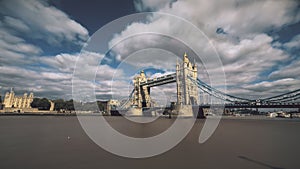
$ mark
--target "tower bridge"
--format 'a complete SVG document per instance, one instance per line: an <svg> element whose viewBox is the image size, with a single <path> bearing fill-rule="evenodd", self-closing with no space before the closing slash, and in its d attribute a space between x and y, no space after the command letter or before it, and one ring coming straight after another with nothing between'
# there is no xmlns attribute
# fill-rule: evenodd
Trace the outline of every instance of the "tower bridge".
<svg viewBox="0 0 300 169"><path fill-rule="evenodd" d="M177 59L176 69L176 73L170 74L155 78L149 79L146 78L144 71L141 71L140 75L135 76L133 82L134 86L134 90L132 102L132 105L136 105L138 107L151 107L152 105L151 99L150 95L151 87L159 86L167 84L176 82L177 94L177 105L195 105L199 104L199 94L197 85L191 80L197 80L197 67L196 63L191 63L186 53L185 53L183 57L183 62L179 63Z"/></svg>
<svg viewBox="0 0 300 169"><path fill-rule="evenodd" d="M176 68L176 72L174 73L155 78L147 78L143 70L140 74L136 75L133 80L133 84L134 88L129 96L129 98L124 104L120 106L122 110L122 108L126 107L133 106L137 108L149 108L154 106L150 96L151 91L151 87L159 86L171 83L176 83L177 99L176 106L179 107L185 111L192 111L192 107L198 106L200 110L198 111L203 113L202 108L209 108L211 105L206 104L206 105L200 103L199 95L200 91L207 94L212 97L222 100L225 102L224 108L298 108L300 113L300 89L279 95L263 99L250 99L233 96L218 90L214 88L197 78L198 76L198 71L197 66L195 62L193 63L189 60L188 56L185 52L181 64L177 59Z"/></svg>

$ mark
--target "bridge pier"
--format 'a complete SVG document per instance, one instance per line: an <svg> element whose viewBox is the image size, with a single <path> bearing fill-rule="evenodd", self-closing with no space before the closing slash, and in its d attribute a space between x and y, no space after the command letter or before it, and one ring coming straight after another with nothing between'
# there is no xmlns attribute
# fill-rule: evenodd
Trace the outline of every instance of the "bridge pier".
<svg viewBox="0 0 300 169"><path fill-rule="evenodd" d="M204 112L203 107L199 106L195 106L195 108L193 110L194 113L195 111L194 116L195 117L201 119L207 118L206 117L204 114Z"/></svg>

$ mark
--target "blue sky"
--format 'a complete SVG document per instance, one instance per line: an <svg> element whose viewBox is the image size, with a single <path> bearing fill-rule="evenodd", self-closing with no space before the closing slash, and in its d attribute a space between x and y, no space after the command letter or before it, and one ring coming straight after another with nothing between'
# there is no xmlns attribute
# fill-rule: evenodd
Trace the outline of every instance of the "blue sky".
<svg viewBox="0 0 300 169"><path fill-rule="evenodd" d="M96 1L62 0L43 1L31 0L26 1L10 0L2 0L0 4L0 77L1 95L13 86L18 94L32 89L38 97L61 98L68 99L72 97L72 85L71 81L76 59L80 54L81 48L96 31L108 23L123 16L139 12L162 12L178 16L187 20L204 32L219 53L224 69L229 94L247 97L266 97L282 93L300 88L300 80L299 76L300 68L300 2L296 0L272 1L256 1L234 0L223 1L213 0L209 1L201 0L176 1L172 0L126 0L120 1L112 0ZM104 57L104 53L89 53L84 59L97 64L102 59L102 64L96 69L105 71L96 73L96 84L85 84L96 89L96 93L100 99L108 99L114 90L123 90L119 95L126 96L130 84L130 80L137 69L135 64L139 64L148 69L147 74L151 76L157 76L174 71L176 59L170 55L162 60L159 55L146 51L148 62L142 61L128 62L123 64L121 69L119 65L131 52L136 51L137 43L139 48L145 48L152 44L155 37L144 36L130 39L116 47L112 50L115 54ZM113 42L123 38L130 33L145 30L159 30L176 34L181 30L179 26L170 22L167 18L145 20L148 22L128 23L119 30L99 43L99 48L108 49ZM160 47L165 50L171 51L176 55L182 55L184 51L189 51L183 47L167 38L163 38L150 47ZM201 46L206 46L200 39L193 39L193 34L182 32L185 36ZM157 89L162 90L172 97L175 91L171 85ZM85 68L86 73L95 70L93 66ZM204 79L208 76L204 73L200 77ZM203 51L203 55L210 55L211 53ZM200 66L202 61L196 60ZM211 71L221 71L216 68ZM114 77L114 83L112 86L112 77Z"/></svg>

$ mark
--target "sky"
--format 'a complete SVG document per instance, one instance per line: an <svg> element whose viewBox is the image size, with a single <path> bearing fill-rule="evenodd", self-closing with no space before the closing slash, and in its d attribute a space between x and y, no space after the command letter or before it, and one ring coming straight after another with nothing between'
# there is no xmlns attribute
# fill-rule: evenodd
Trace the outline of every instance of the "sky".
<svg viewBox="0 0 300 169"><path fill-rule="evenodd" d="M143 68L147 70L146 74L150 77L158 76L174 72L177 57L181 57L186 50L191 60L195 60L200 69L199 77L208 83L210 83L206 71L225 73L226 77L227 92L236 96L251 98L263 98L295 90L300 88L300 55L300 1L294 0L262 0L258 1L238 0L229 0L225 1L213 0L121 0L82 1L76 0L29 0L25 1L17 0L0 0L0 77L1 95L13 88L18 95L26 91L33 91L37 97L58 98L68 99L72 98L72 79L75 66L83 68L82 75L86 77L96 70L95 81L80 79L82 88L94 88L98 99L104 100L110 98L113 93L116 97L129 95L132 85L131 80L135 74ZM97 30L123 16L142 12L159 12L182 18L201 30L209 40L196 38L194 34L182 28L188 26L177 23L170 17L158 14L149 14L142 21L133 21L121 24L109 31L112 36L108 36L97 44L103 50L82 52L82 48L89 42ZM214 54L208 46L208 42L215 48L222 63L222 68L216 66L214 61L208 62L205 68L201 59L194 59L192 51L185 45L174 39L175 36L184 38L202 50L202 55L211 58ZM153 89L153 94L168 93L161 96L173 98L175 90L174 84ZM153 31L166 32L171 36L160 36L153 34L137 34L145 30L149 32ZM82 58L84 63L76 64L78 57ZM106 50L111 50L109 54L102 52ZM131 39L127 37L136 34Z"/></svg>

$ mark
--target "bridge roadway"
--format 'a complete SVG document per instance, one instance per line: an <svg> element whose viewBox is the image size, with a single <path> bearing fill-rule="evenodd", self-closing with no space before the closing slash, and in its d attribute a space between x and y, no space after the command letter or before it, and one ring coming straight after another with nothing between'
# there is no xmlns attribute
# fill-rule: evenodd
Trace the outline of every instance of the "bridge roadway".
<svg viewBox="0 0 300 169"><path fill-rule="evenodd" d="M219 104L206 104L198 105L200 109L201 108L213 108L211 107L220 108L296 108L300 109L300 103L289 103L287 104L265 104L261 105L249 104L227 104L223 105ZM151 107L151 110L156 109L163 109L166 107ZM194 107L198 106L196 105L192 106Z"/></svg>
<svg viewBox="0 0 300 169"><path fill-rule="evenodd" d="M141 84L139 85L144 86L151 87L158 86L170 83L172 83L176 82L176 73L172 73L174 74L170 74L162 76L157 78L149 79L145 82L141 82Z"/></svg>
<svg viewBox="0 0 300 169"><path fill-rule="evenodd" d="M300 103L285 103L287 104L281 103L282 104L278 103L279 104L225 104L224 107L227 108L296 108L300 109ZM199 105L199 107L204 108L209 108L213 106L218 107L222 107L222 105L212 105L207 104L203 105Z"/></svg>

